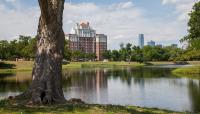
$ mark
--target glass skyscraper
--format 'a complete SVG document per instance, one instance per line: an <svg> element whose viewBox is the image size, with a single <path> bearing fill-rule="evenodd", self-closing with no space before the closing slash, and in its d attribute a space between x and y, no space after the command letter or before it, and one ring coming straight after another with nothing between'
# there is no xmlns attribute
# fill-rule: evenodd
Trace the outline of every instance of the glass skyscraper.
<svg viewBox="0 0 200 114"><path fill-rule="evenodd" d="M142 49L144 46L144 34L139 34L139 43L138 43L140 48Z"/></svg>

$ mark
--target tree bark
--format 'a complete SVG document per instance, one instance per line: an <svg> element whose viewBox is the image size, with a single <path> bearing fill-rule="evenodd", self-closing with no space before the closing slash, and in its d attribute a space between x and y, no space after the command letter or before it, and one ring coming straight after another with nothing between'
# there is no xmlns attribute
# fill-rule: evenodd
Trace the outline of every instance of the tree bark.
<svg viewBox="0 0 200 114"><path fill-rule="evenodd" d="M64 1L66 0L38 0L40 7L41 11L41 15L39 21L38 31L37 36L37 49L35 62L33 67L32 76L32 83L27 91L22 94L25 95L30 95L30 101L35 104L48 103L48 104L53 103L61 103L65 102L65 100L62 89L62 62L64 50L64 33L62 28L63 22L62 24L64 5Z"/></svg>

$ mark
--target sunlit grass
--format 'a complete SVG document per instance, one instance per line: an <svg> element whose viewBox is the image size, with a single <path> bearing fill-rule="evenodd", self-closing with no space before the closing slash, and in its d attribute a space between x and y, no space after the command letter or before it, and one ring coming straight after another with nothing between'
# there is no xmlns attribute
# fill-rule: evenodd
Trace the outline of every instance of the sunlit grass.
<svg viewBox="0 0 200 114"><path fill-rule="evenodd" d="M178 68L172 71L172 73L177 74L187 74L185 75L190 74L199 74L200 76L200 66L199 65L197 66L190 67Z"/></svg>

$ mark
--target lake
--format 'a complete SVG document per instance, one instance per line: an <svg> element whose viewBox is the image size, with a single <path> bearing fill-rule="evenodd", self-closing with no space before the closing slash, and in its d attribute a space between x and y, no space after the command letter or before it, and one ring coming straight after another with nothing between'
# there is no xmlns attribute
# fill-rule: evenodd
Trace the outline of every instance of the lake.
<svg viewBox="0 0 200 114"><path fill-rule="evenodd" d="M200 112L200 80L193 78L186 78L175 76L171 74L172 67L139 67L135 68L131 67L118 67L116 68L92 68L72 69L68 69L63 71L63 89L66 99L75 98L79 98L87 103L104 104L129 105L139 106L144 107L165 109L170 110L177 111L181 111ZM18 72L13 75L0 75L0 100L9 96L17 95L26 90L28 86L31 82L31 72Z"/></svg>

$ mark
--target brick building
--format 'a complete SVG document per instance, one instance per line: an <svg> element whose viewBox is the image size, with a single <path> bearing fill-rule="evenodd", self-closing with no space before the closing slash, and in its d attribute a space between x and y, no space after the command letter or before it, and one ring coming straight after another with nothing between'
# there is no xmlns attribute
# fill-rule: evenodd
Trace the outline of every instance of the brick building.
<svg viewBox="0 0 200 114"><path fill-rule="evenodd" d="M96 31L90 27L89 22L81 22L76 24L76 27L72 28L72 29L71 33L66 35L66 39L70 40L69 41L69 46L71 51L80 51L84 53L95 53L97 57L97 60L103 60L102 53L107 50L107 36L103 34L96 34Z"/></svg>

